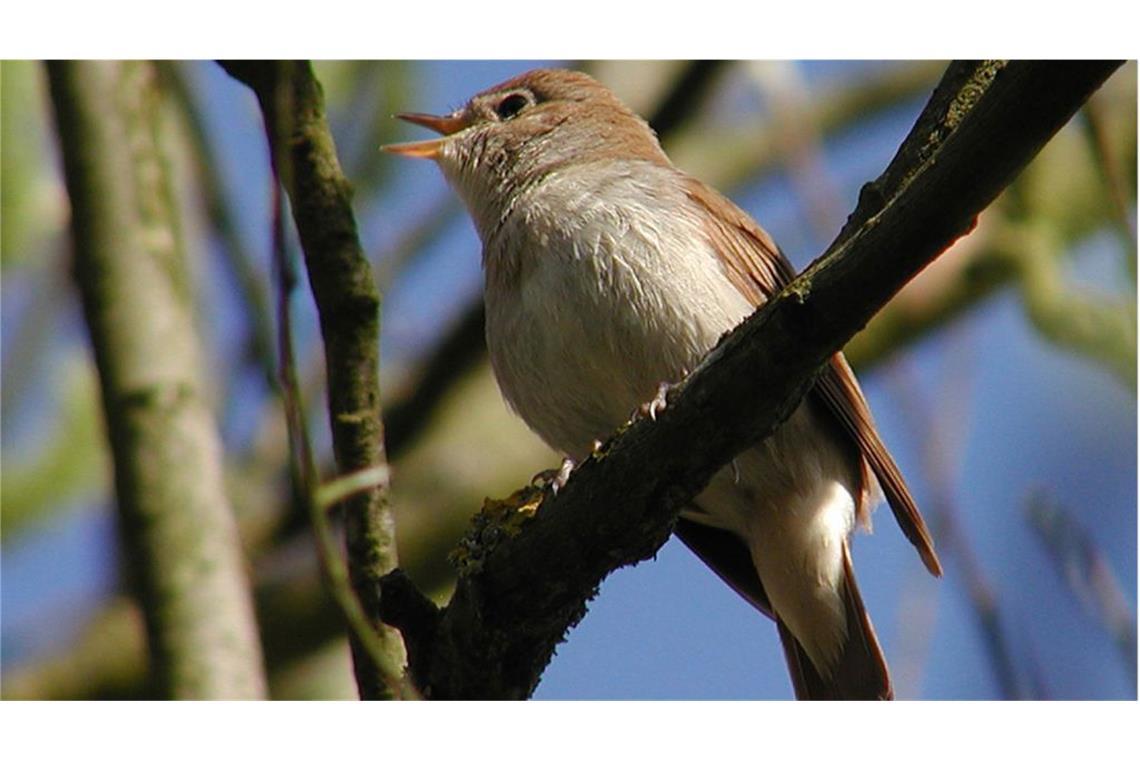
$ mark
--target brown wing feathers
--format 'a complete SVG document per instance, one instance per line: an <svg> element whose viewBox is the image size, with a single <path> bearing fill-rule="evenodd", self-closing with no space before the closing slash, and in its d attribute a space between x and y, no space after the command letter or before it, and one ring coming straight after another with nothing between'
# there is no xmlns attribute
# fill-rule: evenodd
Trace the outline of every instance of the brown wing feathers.
<svg viewBox="0 0 1140 760"><path fill-rule="evenodd" d="M813 392L857 445L865 463L875 475L902 531L916 548L929 571L938 577L942 572L929 532L901 473L875 429L871 415L854 375L840 352L835 355L820 377ZM767 233L734 204L695 179L687 178L689 198L710 211L706 230L713 248L719 254L726 273L737 289L755 306L761 305L795 278L794 270ZM856 512L863 517L868 509L866 490Z"/></svg>
<svg viewBox="0 0 1140 760"><path fill-rule="evenodd" d="M900 471L875 429L871 415L854 375L842 354L835 354L817 382L815 391L848 434L857 442L860 452L876 477L903 533L916 548L926 567L934 576L940 576L942 571L930 534Z"/></svg>

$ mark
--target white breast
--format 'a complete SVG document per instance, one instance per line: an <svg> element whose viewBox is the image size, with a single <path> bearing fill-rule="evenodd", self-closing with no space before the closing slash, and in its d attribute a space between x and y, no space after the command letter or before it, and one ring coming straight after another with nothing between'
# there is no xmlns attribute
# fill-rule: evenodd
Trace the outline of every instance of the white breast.
<svg viewBox="0 0 1140 760"><path fill-rule="evenodd" d="M629 164L609 163L561 172L532 191L503 224L485 249L487 334L492 363L504 396L525 421L552 446L576 457L588 452L592 441L607 438L639 404L651 398L660 382L677 380L700 360L722 335L751 313L750 305L724 275L685 197L672 180L672 169L639 164L636 179ZM498 279L496 267L517 271L516 277Z"/></svg>

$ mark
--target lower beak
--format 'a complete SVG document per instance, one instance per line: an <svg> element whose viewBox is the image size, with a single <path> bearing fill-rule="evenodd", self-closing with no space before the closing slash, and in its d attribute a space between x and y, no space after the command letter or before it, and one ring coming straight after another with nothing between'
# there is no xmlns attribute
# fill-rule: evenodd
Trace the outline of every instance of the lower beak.
<svg viewBox="0 0 1140 760"><path fill-rule="evenodd" d="M419 125L427 127L439 133L445 137L432 140L410 142L381 146L382 151L404 156L420 158L436 158L450 136L469 126L464 115L456 114L442 116L414 113L402 113L395 117Z"/></svg>
<svg viewBox="0 0 1140 760"><path fill-rule="evenodd" d="M449 138L441 138L432 140L391 144L381 146L381 150L398 155L417 158L436 158Z"/></svg>

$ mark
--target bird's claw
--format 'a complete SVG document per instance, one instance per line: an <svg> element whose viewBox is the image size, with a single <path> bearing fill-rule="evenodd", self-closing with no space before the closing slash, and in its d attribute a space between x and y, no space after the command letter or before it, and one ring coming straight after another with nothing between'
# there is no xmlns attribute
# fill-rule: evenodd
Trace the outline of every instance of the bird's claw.
<svg viewBox="0 0 1140 760"><path fill-rule="evenodd" d="M657 415L667 407L667 395L670 388L671 384L667 382L662 382L658 384L656 393L653 399L640 405L635 412L633 421L642 418L647 417L653 421L657 421Z"/></svg>
<svg viewBox="0 0 1140 760"><path fill-rule="evenodd" d="M568 458L564 458L559 468L545 470L538 473L532 478L532 485L542 488L550 487L552 493L556 495L565 485L569 478L575 466L574 460Z"/></svg>

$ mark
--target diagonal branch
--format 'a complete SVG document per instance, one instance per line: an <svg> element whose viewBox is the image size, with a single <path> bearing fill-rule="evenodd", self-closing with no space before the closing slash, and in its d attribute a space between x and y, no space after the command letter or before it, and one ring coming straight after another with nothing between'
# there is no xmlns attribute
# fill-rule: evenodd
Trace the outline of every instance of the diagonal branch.
<svg viewBox="0 0 1140 760"><path fill-rule="evenodd" d="M1116 63L1032 63L953 64L887 173L861 199L851 221L825 255L721 343L692 375L670 393L670 406L653 422L644 419L630 426L578 467L562 491L535 509L524 492L524 509L505 508L505 522L485 510L462 550L467 562L451 602L441 611L427 615L418 603L412 626L407 607L387 606L384 619L404 628L413 674L425 695L436 698L520 698L531 694L557 643L581 616L603 577L617 568L652 556L665 541L680 509L736 454L766 436L799 405L818 371L905 283L974 225L976 217L1120 64ZM390 576L386 587L415 598L404 576ZM518 525L524 510L534 516Z"/></svg>

